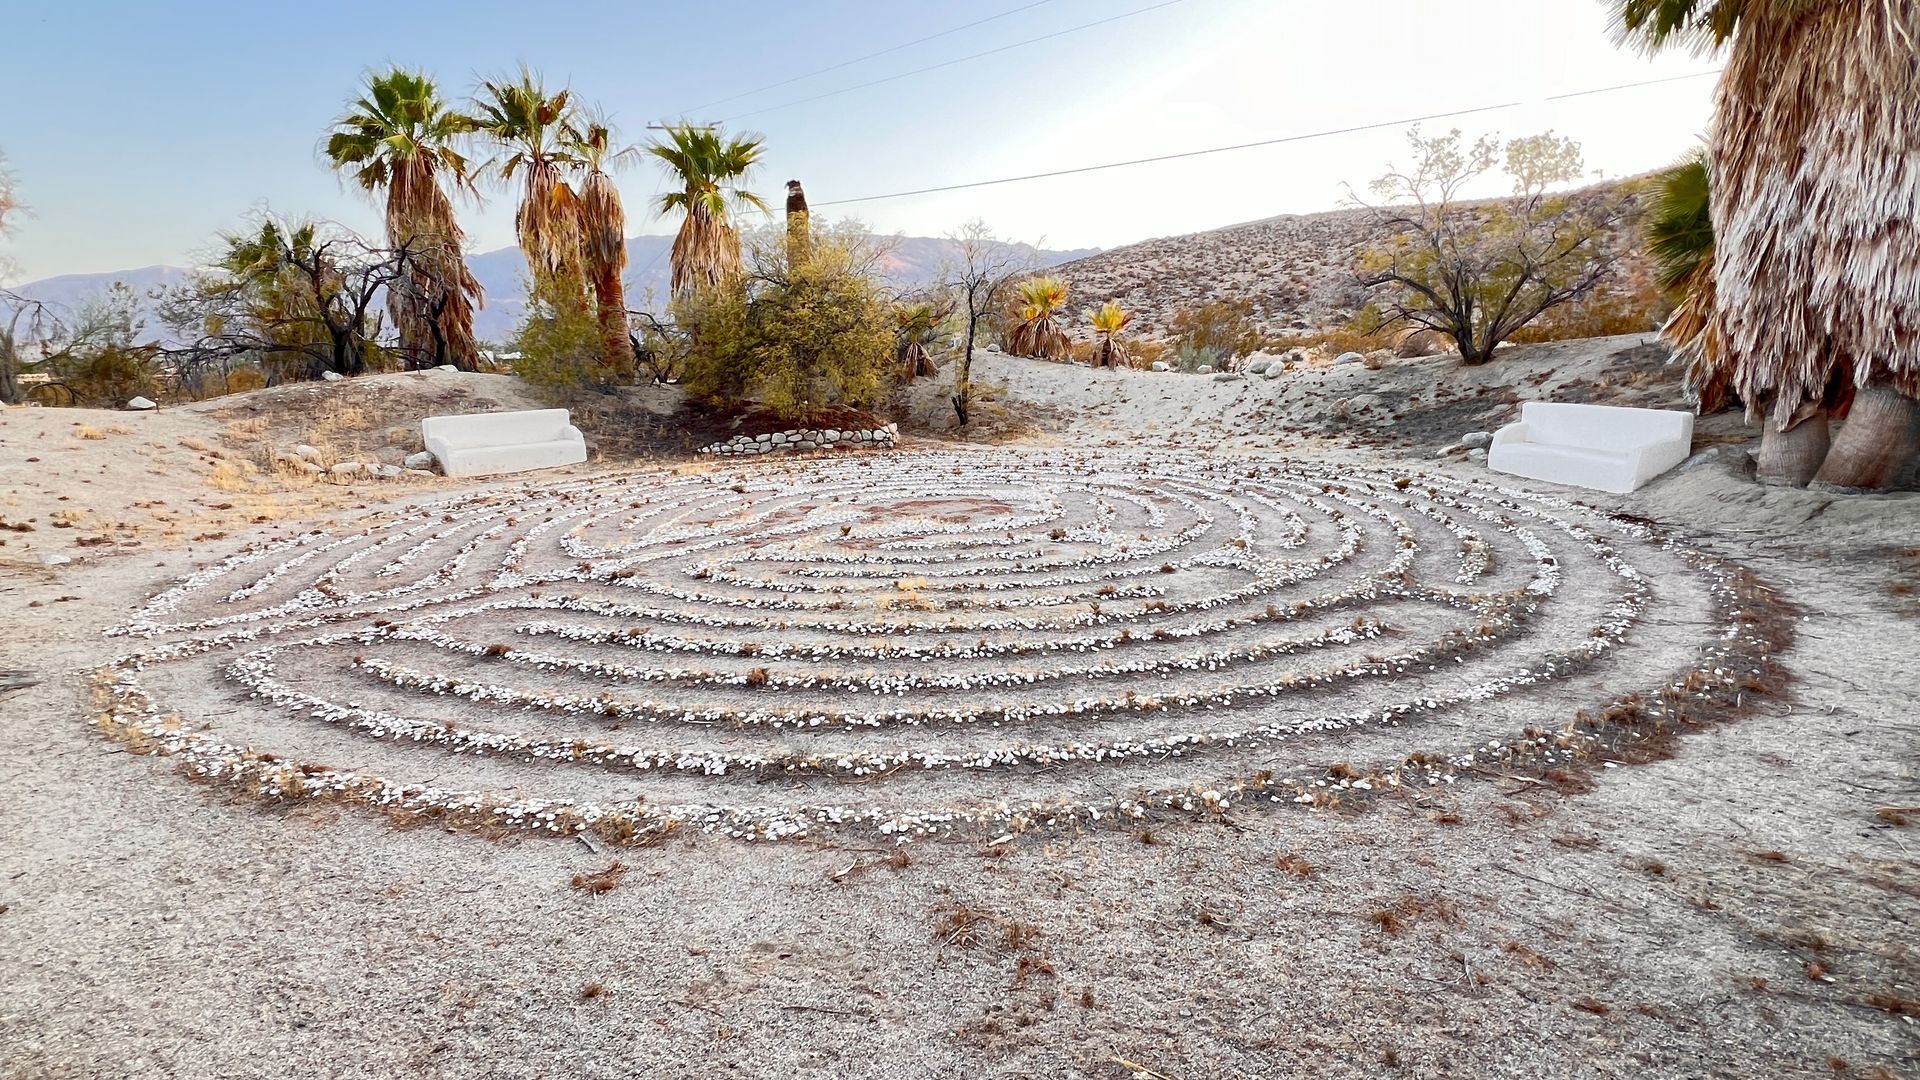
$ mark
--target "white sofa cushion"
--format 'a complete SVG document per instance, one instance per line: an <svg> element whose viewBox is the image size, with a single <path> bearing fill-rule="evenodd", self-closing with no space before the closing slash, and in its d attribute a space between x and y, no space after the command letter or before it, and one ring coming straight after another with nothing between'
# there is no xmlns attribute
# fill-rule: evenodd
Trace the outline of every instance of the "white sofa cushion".
<svg viewBox="0 0 1920 1080"><path fill-rule="evenodd" d="M1691 448L1692 413L1564 403L1538 402L1523 404L1521 421L1499 429L1489 450L1488 465L1492 470L1547 481L1621 493L1630 492L1685 459Z"/></svg>
<svg viewBox="0 0 1920 1080"><path fill-rule="evenodd" d="M581 463L587 459L583 435L571 423L566 409L552 409L430 417L422 421L423 441L448 476L491 475Z"/></svg>

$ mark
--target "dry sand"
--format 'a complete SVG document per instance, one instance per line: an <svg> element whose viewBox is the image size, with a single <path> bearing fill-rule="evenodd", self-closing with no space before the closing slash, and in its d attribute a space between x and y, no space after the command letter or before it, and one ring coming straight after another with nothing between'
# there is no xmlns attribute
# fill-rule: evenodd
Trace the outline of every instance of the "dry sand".
<svg viewBox="0 0 1920 1080"><path fill-rule="evenodd" d="M5 696L0 783L0 1076L891 1077L1920 1076L1917 836L1883 808L1920 805L1919 622L1901 587L1920 528L1920 495L1843 499L1754 488L1729 460L1670 475L1631 498L1584 497L1678 526L1704 548L1752 567L1804 613L1784 662L1793 686L1735 721L1685 735L1666 761L1597 770L1593 787L1493 779L1328 812L1290 808L1130 829L1043 833L989 848L973 838L892 846L851 834L754 846L683 829L655 848L594 851L579 840L505 839L390 826L349 808L306 804L276 811L238 802L95 734L86 671L127 646L99 634L169 583L246 542L483 486L350 487L251 477L238 493L219 488L221 436L233 421L200 408L139 415L12 409L0 414L0 514L37 530L7 534L0 588L10 626L0 666L38 669L43 684ZM1041 445L1159 444L1182 456L1213 446L1415 466L1484 479L1480 466L1435 456L1451 413L1423 440L1371 450L1383 432L1321 426L1326 401L1444 376L1463 399L1485 384L1521 389L1543 369L1594 382L1622 341L1514 356L1462 375L1429 360L1312 374L1279 403L1282 379L1223 384L1192 376L1096 372L996 358L982 365ZM50 516L73 505L110 544L53 543ZM628 870L603 894L571 885L617 858ZM382 421L398 428L437 405L397 397ZM76 438L76 420L107 437Z"/></svg>

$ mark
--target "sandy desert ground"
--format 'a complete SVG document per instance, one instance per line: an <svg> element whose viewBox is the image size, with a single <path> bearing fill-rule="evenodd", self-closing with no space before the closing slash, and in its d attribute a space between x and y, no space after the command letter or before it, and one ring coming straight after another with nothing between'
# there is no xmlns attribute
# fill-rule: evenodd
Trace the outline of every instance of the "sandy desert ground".
<svg viewBox="0 0 1920 1080"><path fill-rule="evenodd" d="M40 684L0 697L0 1077L852 1077L1920 1077L1919 818L1920 493L1851 498L1757 488L1744 475L1737 416L1702 422L1703 458L1626 498L1499 481L1449 446L1540 394L1660 406L1676 398L1640 338L1525 348L1473 372L1436 357L1233 381L982 358L992 441L947 442L935 386L913 403L921 433L897 453L738 465L616 460L509 482L319 480L272 463L299 441L340 460L385 460L427 411L526 405L511 379L427 373L144 414L15 409L0 414L0 590L9 622L0 667L36 670Z"/></svg>

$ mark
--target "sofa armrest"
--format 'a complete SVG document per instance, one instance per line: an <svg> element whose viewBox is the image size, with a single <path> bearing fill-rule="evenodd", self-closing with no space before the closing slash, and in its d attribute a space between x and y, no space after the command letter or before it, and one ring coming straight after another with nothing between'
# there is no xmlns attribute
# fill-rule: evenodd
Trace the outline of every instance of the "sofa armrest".
<svg viewBox="0 0 1920 1080"><path fill-rule="evenodd" d="M569 424L563 433L562 438L563 441L579 441L584 442L584 438L583 434L577 426Z"/></svg>
<svg viewBox="0 0 1920 1080"><path fill-rule="evenodd" d="M1523 422L1515 422L1503 426L1496 431L1490 445L1496 447L1512 443L1522 443L1527 442L1528 426Z"/></svg>

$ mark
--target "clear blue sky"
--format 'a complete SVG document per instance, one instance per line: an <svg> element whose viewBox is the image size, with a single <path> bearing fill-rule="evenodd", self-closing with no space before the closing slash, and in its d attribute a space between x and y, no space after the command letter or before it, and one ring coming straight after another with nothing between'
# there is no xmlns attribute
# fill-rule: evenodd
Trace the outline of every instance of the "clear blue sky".
<svg viewBox="0 0 1920 1080"><path fill-rule="evenodd" d="M16 265L15 280L195 260L215 235L260 207L378 229L377 209L320 165L319 143L370 67L396 63L429 70L454 94L523 60L610 110L635 141L649 120L1031 3L1027 0L744 0L732 4L337 1L325 4L15 0L0 83L0 146L31 210L0 248ZM1584 141L1590 166L1620 176L1672 160L1707 123L1710 78L1548 104L1548 95L1711 68L1711 61L1679 56L1652 61L1611 45L1602 0L1345 0L1181 0L1171 6L910 78L748 117L733 125L766 133L770 154L757 187L771 197L793 176L819 201L1178 151L1518 99L1523 108L1433 126L1521 134L1551 126ZM849 210L880 230L938 235L977 215L1010 235L1058 246L1104 246L1284 213L1331 208L1398 152L1402 133L1387 131L1074 177L869 204ZM716 120L964 56L1150 5L1157 0L1051 0L952 36L694 114ZM497 192L462 213L476 250L512 243L508 197ZM622 178L634 232L670 231L640 205L659 190L652 166L643 163Z"/></svg>

